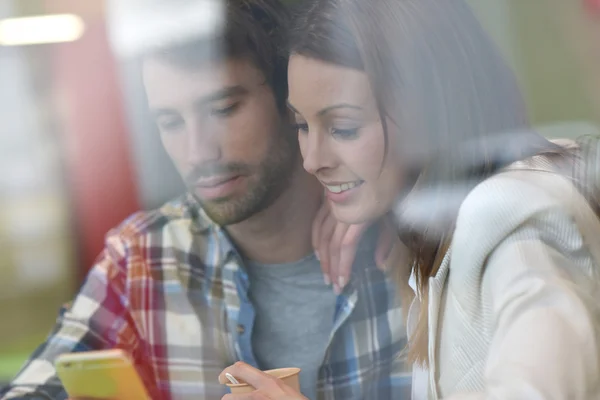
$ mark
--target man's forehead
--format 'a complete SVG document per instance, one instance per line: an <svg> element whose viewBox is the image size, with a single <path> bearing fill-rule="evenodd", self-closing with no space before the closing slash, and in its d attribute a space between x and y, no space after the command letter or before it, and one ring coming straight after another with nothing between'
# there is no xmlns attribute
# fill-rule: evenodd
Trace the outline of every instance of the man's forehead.
<svg viewBox="0 0 600 400"><path fill-rule="evenodd" d="M150 107L161 108L175 108L184 106L190 102L208 97L229 87L240 87L250 90L263 82L264 78L260 71L249 61L241 59L230 59L222 61L206 61L193 66L186 65L184 66L168 60L156 57L145 60L142 66L143 79Z"/></svg>

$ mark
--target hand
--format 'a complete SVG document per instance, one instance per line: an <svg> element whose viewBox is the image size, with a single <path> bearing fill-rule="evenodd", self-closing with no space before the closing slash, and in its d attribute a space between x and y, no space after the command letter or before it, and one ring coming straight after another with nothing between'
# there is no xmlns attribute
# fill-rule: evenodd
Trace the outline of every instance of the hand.
<svg viewBox="0 0 600 400"><path fill-rule="evenodd" d="M312 245L320 261L326 284L333 283L335 293L339 294L349 280L350 275L359 242L363 234L370 225L366 223L353 225L338 222L333 215L326 200L318 212L313 223L312 236ZM401 244L392 220L391 216L386 216L378 222L379 230L379 237L375 254L376 267L383 269L394 267L396 262L400 262L400 253L405 253L405 247Z"/></svg>
<svg viewBox="0 0 600 400"><path fill-rule="evenodd" d="M334 290L336 294L340 294L342 290L348 281L359 241L364 231L368 228L368 224L359 224L355 225L347 224L337 221L333 215L326 199L317 213L313 222L312 233L312 245L316 255L320 262L325 282L328 286L333 283Z"/></svg>
<svg viewBox="0 0 600 400"><path fill-rule="evenodd" d="M228 373L256 388L254 392L242 394L228 394L222 397L222 400L309 400L291 387L287 385L281 380L265 373L243 362L238 362L233 365L225 369L219 376L219 382L223 384L229 382L224 374Z"/></svg>

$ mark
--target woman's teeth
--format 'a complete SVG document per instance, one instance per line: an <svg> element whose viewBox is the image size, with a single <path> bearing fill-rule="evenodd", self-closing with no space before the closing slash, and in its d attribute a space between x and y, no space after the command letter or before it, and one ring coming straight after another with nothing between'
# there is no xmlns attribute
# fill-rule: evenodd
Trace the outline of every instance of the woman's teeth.
<svg viewBox="0 0 600 400"><path fill-rule="evenodd" d="M352 189L357 186L362 182L359 181L357 182L352 182L344 183L340 185L325 185L328 190L333 193L339 193Z"/></svg>

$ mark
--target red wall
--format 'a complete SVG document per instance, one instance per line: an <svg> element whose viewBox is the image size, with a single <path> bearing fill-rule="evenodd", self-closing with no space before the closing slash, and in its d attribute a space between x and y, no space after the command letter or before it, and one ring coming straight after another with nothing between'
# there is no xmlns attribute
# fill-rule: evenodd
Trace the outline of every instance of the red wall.
<svg viewBox="0 0 600 400"><path fill-rule="evenodd" d="M56 86L63 111L62 119L67 161L67 172L73 208L72 213L79 244L79 278L83 277L103 247L105 233L139 208L135 178L129 144L124 103L121 97L115 61L108 44L104 22L98 17L96 21L86 21L87 27L85 34L79 41L53 46L52 60Z"/></svg>

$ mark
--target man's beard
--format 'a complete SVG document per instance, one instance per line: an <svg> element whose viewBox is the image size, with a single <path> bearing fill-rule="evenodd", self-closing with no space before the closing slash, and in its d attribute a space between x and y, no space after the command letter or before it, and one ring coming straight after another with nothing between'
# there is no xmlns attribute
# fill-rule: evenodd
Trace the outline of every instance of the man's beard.
<svg viewBox="0 0 600 400"><path fill-rule="evenodd" d="M271 206L289 186L297 161L299 154L298 142L295 136L287 132L281 132L273 141L264 160L258 165L251 165L235 163L225 164L214 164L201 166L192 171L185 180L190 188L199 178L219 174L234 174L239 173L245 177L247 186L244 194L212 200L205 200L198 198L206 214L217 224L223 226L235 224L244 221Z"/></svg>

